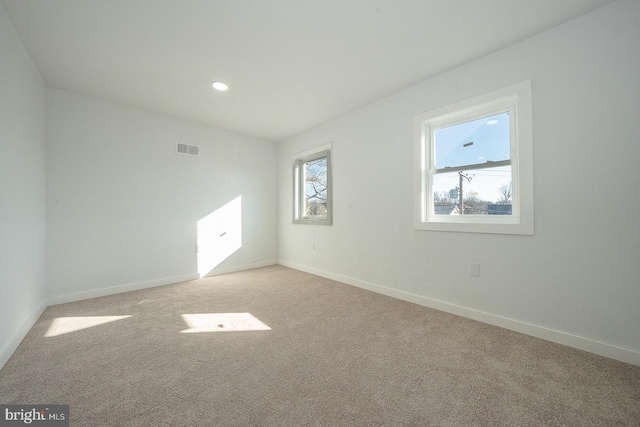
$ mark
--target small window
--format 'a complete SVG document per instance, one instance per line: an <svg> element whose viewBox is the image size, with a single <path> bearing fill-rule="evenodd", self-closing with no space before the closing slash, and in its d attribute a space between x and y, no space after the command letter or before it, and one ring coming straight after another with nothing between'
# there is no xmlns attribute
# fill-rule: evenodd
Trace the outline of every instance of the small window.
<svg viewBox="0 0 640 427"><path fill-rule="evenodd" d="M524 234L533 234L531 107L530 83L526 82L466 101L423 114L415 117L416 151L416 229L429 230Z"/></svg>
<svg viewBox="0 0 640 427"><path fill-rule="evenodd" d="M294 160L294 223L326 225L332 225L331 180L331 171L330 150L325 147L300 154Z"/></svg>

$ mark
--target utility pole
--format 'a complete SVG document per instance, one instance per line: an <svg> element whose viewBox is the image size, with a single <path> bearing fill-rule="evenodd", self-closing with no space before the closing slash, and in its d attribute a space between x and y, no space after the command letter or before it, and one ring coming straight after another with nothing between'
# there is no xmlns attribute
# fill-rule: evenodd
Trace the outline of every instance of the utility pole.
<svg viewBox="0 0 640 427"><path fill-rule="evenodd" d="M460 215L464 215L463 194L463 178L467 179L468 183L469 182L471 181L473 177L463 173L462 171L458 171L459 175L459 197Z"/></svg>

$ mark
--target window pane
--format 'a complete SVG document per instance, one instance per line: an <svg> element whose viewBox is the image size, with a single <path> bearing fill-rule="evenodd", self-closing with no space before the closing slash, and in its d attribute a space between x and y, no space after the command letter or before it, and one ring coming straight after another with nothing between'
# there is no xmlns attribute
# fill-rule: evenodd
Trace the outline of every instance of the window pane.
<svg viewBox="0 0 640 427"><path fill-rule="evenodd" d="M460 195L460 186L462 180L462 191L464 215L512 215L511 165L493 168L487 168L457 172L433 174L433 202L435 215L460 215L459 199Z"/></svg>
<svg viewBox="0 0 640 427"><path fill-rule="evenodd" d="M510 124L508 111L494 115L435 130L434 134L435 146L435 168L440 169L485 163L489 161L501 161L510 159Z"/></svg>
<svg viewBox="0 0 640 427"><path fill-rule="evenodd" d="M327 199L328 193L327 188L327 157L323 157L315 160L309 161L304 163L304 183L305 187L304 208L304 216L308 217L312 216L317 217L327 217Z"/></svg>

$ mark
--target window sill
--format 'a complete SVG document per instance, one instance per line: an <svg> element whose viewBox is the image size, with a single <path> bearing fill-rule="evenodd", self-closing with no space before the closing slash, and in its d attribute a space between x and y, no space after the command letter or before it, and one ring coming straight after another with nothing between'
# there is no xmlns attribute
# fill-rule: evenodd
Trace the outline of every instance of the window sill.
<svg viewBox="0 0 640 427"><path fill-rule="evenodd" d="M332 225L332 221L329 219L294 219L293 222L295 224L299 224L318 225Z"/></svg>
<svg viewBox="0 0 640 427"><path fill-rule="evenodd" d="M484 233L499 234L528 235L534 235L533 221L528 221L516 218L507 219L503 218L495 218L475 217L466 217L463 222L454 218L449 218L441 220L425 221L417 221L414 226L415 230L432 231L457 232Z"/></svg>

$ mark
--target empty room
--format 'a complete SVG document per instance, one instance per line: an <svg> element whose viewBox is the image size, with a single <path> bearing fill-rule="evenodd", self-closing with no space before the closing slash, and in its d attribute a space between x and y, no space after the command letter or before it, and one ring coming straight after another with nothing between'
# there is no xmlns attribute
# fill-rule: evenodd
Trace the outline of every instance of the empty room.
<svg viewBox="0 0 640 427"><path fill-rule="evenodd" d="M145 426L640 426L640 22L638 0L318 0L0 0L0 425Z"/></svg>

